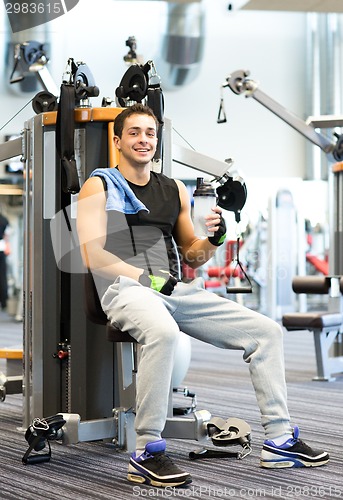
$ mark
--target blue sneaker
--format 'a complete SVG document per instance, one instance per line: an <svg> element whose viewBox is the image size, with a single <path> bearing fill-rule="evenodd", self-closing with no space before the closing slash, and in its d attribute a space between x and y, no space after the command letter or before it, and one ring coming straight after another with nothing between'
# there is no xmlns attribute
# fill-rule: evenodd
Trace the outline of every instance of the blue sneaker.
<svg viewBox="0 0 343 500"><path fill-rule="evenodd" d="M262 449L260 465L265 468L279 468L302 467L312 467L325 465L329 460L329 456L327 452L312 449L299 438L299 428L295 426L293 430L293 436L280 446L275 445L274 441L268 440L265 441Z"/></svg>
<svg viewBox="0 0 343 500"><path fill-rule="evenodd" d="M172 461L169 456L165 454L166 446L166 441L163 439L156 441L147 443L145 447L145 451L137 457L135 453L132 454L129 464L128 476L128 480L137 483L150 485L160 487L175 487L188 484L192 482L191 476L187 473L181 471Z"/></svg>

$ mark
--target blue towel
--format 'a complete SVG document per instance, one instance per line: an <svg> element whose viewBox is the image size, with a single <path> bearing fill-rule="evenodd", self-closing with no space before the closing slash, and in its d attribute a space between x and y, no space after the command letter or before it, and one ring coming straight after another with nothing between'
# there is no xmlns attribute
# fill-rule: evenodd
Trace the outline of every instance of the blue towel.
<svg viewBox="0 0 343 500"><path fill-rule="evenodd" d="M126 180L119 171L117 168L96 168L90 175L90 177L95 176L103 177L106 181L107 185L107 195L106 210L115 210L125 214L134 214L142 210L149 212L145 205L138 199L128 184Z"/></svg>

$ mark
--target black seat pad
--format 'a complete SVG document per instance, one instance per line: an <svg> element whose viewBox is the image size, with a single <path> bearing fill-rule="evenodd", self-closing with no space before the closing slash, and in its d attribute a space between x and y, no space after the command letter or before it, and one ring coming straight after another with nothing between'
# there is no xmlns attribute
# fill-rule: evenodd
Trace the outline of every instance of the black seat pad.
<svg viewBox="0 0 343 500"><path fill-rule="evenodd" d="M282 325L288 329L311 329L316 328L321 329L327 327L339 327L343 322L343 314L331 312L313 311L314 312L298 313L290 313L284 314L282 318Z"/></svg>

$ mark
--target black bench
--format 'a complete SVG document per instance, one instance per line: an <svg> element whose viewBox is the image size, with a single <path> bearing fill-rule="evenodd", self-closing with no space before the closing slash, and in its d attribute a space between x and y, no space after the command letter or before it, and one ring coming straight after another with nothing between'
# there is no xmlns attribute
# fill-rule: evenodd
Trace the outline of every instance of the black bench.
<svg viewBox="0 0 343 500"><path fill-rule="evenodd" d="M282 325L289 331L307 330L313 332L314 337L317 371L317 375L312 380L327 381L334 380L336 374L343 373L343 353L341 352L343 331L343 316L342 307L338 307L336 310L287 313L282 316ZM309 294L325 294L329 296L335 287L335 296L341 306L342 297L337 298L337 294L343 295L343 277L315 276L298 276L293 279L292 287L294 292L298 294L302 293Z"/></svg>

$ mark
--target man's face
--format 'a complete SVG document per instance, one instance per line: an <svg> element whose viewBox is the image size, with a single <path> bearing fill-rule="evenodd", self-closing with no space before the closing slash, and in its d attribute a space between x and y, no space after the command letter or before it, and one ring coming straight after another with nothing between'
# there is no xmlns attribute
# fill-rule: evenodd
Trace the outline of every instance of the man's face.
<svg viewBox="0 0 343 500"><path fill-rule="evenodd" d="M157 143L157 133L155 120L151 116L143 114L134 114L125 119L122 135L122 137L115 136L114 139L115 146L119 149L124 159L126 159L129 163L139 165L145 165L149 163L155 154Z"/></svg>

